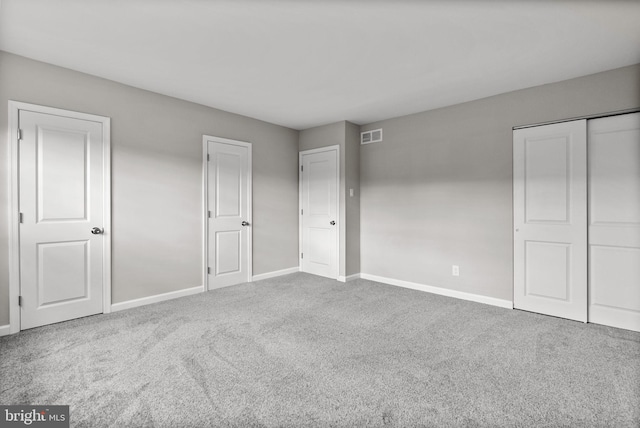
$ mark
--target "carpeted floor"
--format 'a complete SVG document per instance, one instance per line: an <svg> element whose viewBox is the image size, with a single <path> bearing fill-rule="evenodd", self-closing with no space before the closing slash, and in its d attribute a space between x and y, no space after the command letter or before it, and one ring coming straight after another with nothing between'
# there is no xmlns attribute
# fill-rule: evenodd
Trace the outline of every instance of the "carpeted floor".
<svg viewBox="0 0 640 428"><path fill-rule="evenodd" d="M418 427L640 427L640 334L633 332L494 307L361 280L345 284L302 273L236 286L112 314L95 316L39 328L0 338L0 404L69 404L72 426L85 427L329 427Z"/></svg>

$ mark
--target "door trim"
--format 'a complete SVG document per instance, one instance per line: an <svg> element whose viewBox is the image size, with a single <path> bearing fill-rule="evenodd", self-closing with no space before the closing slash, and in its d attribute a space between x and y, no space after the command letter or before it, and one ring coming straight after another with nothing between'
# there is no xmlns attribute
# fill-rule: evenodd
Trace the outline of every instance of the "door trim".
<svg viewBox="0 0 640 428"><path fill-rule="evenodd" d="M208 269L208 250L209 246L208 233L208 158L208 142L215 142L249 148L248 153L247 208L247 212L248 222L252 225L246 229L248 234L247 257L247 277L246 282L252 282L252 232L253 228L252 211L252 201L253 197L252 190L252 143L207 135L203 135L202 144L203 148L202 165L203 188L202 199L203 203L202 208L203 247L202 270L202 275L204 291L209 291L209 285L207 267Z"/></svg>
<svg viewBox="0 0 640 428"><path fill-rule="evenodd" d="M101 123L103 136L103 189L104 193L103 208L104 228L106 232L103 237L103 313L111 313L111 181L110 118L106 117L56 108L9 100L8 104L9 124L8 128L9 156L10 161L9 168L9 295L10 334L20 332L20 308L18 304L18 297L20 293L19 191L19 161L18 144L19 112L22 110Z"/></svg>
<svg viewBox="0 0 640 428"><path fill-rule="evenodd" d="M302 180L303 178L301 169L303 156L311 154L332 151L336 151L336 200L337 218L340 220L340 188L341 184L340 179L340 145L333 145L319 148L302 151L299 152L299 162L298 166L299 180L299 206L298 210L299 224L299 245L298 258L300 271L303 272L302 267L302 261L300 256L304 247L303 246L303 217L302 213L303 203L303 185ZM336 250L335 254L336 280L340 277L340 233L342 226L341 222L337 220L336 237Z"/></svg>

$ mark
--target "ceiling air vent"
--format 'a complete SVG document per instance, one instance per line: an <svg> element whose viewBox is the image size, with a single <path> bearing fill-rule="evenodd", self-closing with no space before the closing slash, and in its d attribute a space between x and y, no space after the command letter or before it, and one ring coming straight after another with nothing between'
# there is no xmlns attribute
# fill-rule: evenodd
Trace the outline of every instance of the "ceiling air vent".
<svg viewBox="0 0 640 428"><path fill-rule="evenodd" d="M382 141L382 130L381 128L379 129L371 130L369 131L361 132L361 144L368 144Z"/></svg>

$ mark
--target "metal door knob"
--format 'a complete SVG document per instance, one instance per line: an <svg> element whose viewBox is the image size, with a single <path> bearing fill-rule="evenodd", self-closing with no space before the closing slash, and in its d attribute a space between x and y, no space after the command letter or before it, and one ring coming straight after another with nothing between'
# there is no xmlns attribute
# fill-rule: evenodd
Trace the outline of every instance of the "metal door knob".
<svg viewBox="0 0 640 428"><path fill-rule="evenodd" d="M91 233L95 235L100 234L102 234L104 232L103 229L102 229L98 227L94 227L91 229Z"/></svg>
<svg viewBox="0 0 640 428"><path fill-rule="evenodd" d="M246 221L242 221L241 225L244 226L249 226L250 224L250 223Z"/></svg>
<svg viewBox="0 0 640 428"><path fill-rule="evenodd" d="M331 221L330 224L330 225L334 225L337 223L335 221Z"/></svg>

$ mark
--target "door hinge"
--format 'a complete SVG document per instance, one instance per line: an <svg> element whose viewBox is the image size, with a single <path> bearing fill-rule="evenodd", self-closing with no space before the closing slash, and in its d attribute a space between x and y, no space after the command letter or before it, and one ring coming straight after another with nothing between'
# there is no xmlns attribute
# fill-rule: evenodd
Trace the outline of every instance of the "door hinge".
<svg viewBox="0 0 640 428"><path fill-rule="evenodd" d="M21 129L17 129L17 137L18 141L22 140L22 131Z"/></svg>
<svg viewBox="0 0 640 428"><path fill-rule="evenodd" d="M18 296L18 305L21 306L22 306L22 296Z"/></svg>
<svg viewBox="0 0 640 428"><path fill-rule="evenodd" d="M211 268L209 267L207 267L207 274L211 274Z"/></svg>
<svg viewBox="0 0 640 428"><path fill-rule="evenodd" d="M301 172L303 172L303 165L301 165Z"/></svg>
<svg viewBox="0 0 640 428"><path fill-rule="evenodd" d="M303 253L301 253L301 259L303 259Z"/></svg>
<svg viewBox="0 0 640 428"><path fill-rule="evenodd" d="M211 217L211 212L209 209L208 213L208 217L211 218L212 216Z"/></svg>
<svg viewBox="0 0 640 428"><path fill-rule="evenodd" d="M23 223L23 213L19 213L19 223Z"/></svg>
<svg viewBox="0 0 640 428"><path fill-rule="evenodd" d="M207 161L210 161L210 156L211 155L207 154Z"/></svg>
<svg viewBox="0 0 640 428"><path fill-rule="evenodd" d="M303 215L303 209L301 209L301 215Z"/></svg>

